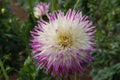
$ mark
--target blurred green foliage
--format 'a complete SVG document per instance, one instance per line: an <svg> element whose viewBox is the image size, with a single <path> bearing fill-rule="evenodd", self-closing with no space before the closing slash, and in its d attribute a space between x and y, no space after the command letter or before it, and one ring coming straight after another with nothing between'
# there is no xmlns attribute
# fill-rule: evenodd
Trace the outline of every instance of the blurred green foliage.
<svg viewBox="0 0 120 80"><path fill-rule="evenodd" d="M27 0L14 0L16 1L16 5L20 5L27 12L29 16L29 18L25 20L20 20L18 16L13 15L13 12L10 6L9 7L10 1L8 0L0 0L0 58L2 61L5 69L8 75L12 72L16 72L18 75L18 80L54 80L50 77L49 73L48 75L44 74L44 70L40 70L40 67L36 68L35 63L32 59L29 45L30 37L30 33L29 33L36 24L34 20L36 21L31 11L32 11L31 6L35 6L38 2L42 1L45 2L49 2L51 3L51 7L50 12L54 10L61 10L65 11L70 8L74 9L74 4L75 4L77 0L73 1L73 0ZM97 50L96 52L92 54L96 59L97 60L92 63L92 69L91 74L92 80L120 80L120 0L79 0L78 4L75 9L78 10L82 11L84 15L85 14L88 15L90 20L93 21L93 22L96 27L97 31L96 36L96 40ZM2 71L0 69L0 77L3 77Z"/></svg>
<svg viewBox="0 0 120 80"><path fill-rule="evenodd" d="M97 51L94 55L96 58L96 60L93 64L93 69L91 73L93 80L120 80L120 57L119 59L120 53L120 21L120 0L103 0L99 1L95 0L91 0L89 1L88 2L88 8L89 10L88 15L95 18L91 18L96 25L97 31L96 36L97 48L98 46Z"/></svg>

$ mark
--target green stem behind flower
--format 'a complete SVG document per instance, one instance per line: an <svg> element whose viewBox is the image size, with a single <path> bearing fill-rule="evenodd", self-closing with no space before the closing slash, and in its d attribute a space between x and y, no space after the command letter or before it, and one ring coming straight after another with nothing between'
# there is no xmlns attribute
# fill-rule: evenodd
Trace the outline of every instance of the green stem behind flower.
<svg viewBox="0 0 120 80"><path fill-rule="evenodd" d="M52 11L56 10L55 9L55 5L54 7L55 4L55 0L52 0Z"/></svg>
<svg viewBox="0 0 120 80"><path fill-rule="evenodd" d="M80 0L77 0L74 6L74 10L76 8Z"/></svg>
<svg viewBox="0 0 120 80"><path fill-rule="evenodd" d="M33 20L33 21L35 25L35 20L33 10L32 2L31 1L33 0L28 0L29 8L30 8L31 16Z"/></svg>
<svg viewBox="0 0 120 80"><path fill-rule="evenodd" d="M74 79L75 80L77 80L77 76L75 72Z"/></svg>
<svg viewBox="0 0 120 80"><path fill-rule="evenodd" d="M0 66L2 71L5 78L5 80L9 80L9 78L3 66L3 64L1 60L0 61Z"/></svg>

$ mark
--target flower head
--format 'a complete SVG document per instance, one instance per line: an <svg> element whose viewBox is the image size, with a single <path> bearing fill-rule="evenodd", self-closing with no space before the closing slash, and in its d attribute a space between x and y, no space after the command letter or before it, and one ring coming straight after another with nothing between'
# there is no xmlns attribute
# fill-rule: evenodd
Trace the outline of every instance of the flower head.
<svg viewBox="0 0 120 80"><path fill-rule="evenodd" d="M64 12L62 12L60 11L48 14L47 15L48 19L49 17L49 22L43 21L45 20L38 21L38 26L35 27L33 31L31 31L31 34L33 38L31 41L32 53L33 51L34 55L33 58L37 59L37 65L43 65L40 67L45 67L46 69L46 73L50 72L53 76L59 76L66 75L66 77L68 77L70 72L74 73L78 73L82 72L84 67L86 64L90 64L91 60L95 59L90 55L90 52L95 50L95 40L94 42L95 35L94 37L95 31L95 26L92 25L92 22L89 21L87 16L82 16L82 13L74 10L69 9L65 15Z"/></svg>
<svg viewBox="0 0 120 80"><path fill-rule="evenodd" d="M50 5L50 4L45 3L41 2L39 4L38 3L36 7L34 7L34 16L37 18L39 18L47 13L49 9Z"/></svg>

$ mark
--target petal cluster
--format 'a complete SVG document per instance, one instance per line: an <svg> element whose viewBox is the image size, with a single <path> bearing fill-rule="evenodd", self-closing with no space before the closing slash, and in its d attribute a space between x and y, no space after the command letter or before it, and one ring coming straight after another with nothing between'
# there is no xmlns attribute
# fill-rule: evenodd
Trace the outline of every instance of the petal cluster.
<svg viewBox="0 0 120 80"><path fill-rule="evenodd" d="M91 60L95 60L94 59L90 54L92 50L93 52L96 48L95 47L95 26L93 26L92 22L89 21L87 16L82 15L82 13L81 12L69 9L66 13L65 15L64 12L60 11L47 14L47 16L49 20L49 22L47 22L43 20L38 21L38 24L31 33L32 37L31 43L32 51L34 54L33 58L36 59L37 59L37 65L41 65L42 68L46 68L46 73L48 73L50 72L52 76L56 76L60 77L64 74L67 78L69 75L69 73L81 73L83 70L85 66L90 64Z"/></svg>
<svg viewBox="0 0 120 80"><path fill-rule="evenodd" d="M37 18L39 18L47 13L50 7L50 4L45 3L41 2L39 4L38 3L36 7L34 7L34 16Z"/></svg>

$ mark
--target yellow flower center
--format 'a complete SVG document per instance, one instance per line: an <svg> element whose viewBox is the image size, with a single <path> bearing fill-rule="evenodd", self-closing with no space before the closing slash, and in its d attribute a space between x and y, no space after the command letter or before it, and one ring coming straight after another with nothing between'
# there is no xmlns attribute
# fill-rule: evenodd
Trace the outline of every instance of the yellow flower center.
<svg viewBox="0 0 120 80"><path fill-rule="evenodd" d="M58 39L58 45L64 49L70 47L71 47L72 43L73 43L73 39L71 33L69 32L58 32L57 41Z"/></svg>

